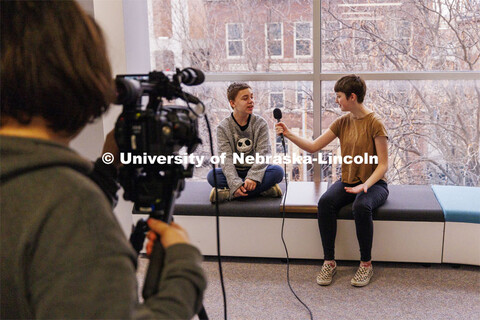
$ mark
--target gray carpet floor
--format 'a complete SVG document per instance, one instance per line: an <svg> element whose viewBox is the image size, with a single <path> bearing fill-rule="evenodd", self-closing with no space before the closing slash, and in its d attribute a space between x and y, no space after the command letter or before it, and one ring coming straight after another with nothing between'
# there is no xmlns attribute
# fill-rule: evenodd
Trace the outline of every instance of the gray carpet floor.
<svg viewBox="0 0 480 320"><path fill-rule="evenodd" d="M290 276L291 284L296 293L311 310L315 319L480 319L480 267L462 265L457 268L447 265L433 264L427 267L421 264L393 263L374 262L374 275L370 284L363 288L351 287L350 282L358 266L357 262L338 261L338 268L332 285L325 287L318 286L315 281L316 275L319 271L321 261L303 260L292 260L290 266ZM228 319L309 319L308 311L297 301L289 289L286 280L286 263L278 259L223 258L223 271L227 297ZM204 305L210 319L223 319L223 303L217 261L213 258L208 258L202 263L208 278L208 286L204 300ZM138 278L143 279L147 263L146 259L140 258Z"/></svg>

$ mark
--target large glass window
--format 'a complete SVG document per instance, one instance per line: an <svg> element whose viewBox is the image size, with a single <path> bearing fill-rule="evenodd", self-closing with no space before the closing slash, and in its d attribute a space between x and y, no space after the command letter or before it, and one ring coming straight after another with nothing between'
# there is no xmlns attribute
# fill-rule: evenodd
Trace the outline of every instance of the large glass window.
<svg viewBox="0 0 480 320"><path fill-rule="evenodd" d="M328 43L322 66L323 71L367 72L380 71L387 71L480 70L479 22L480 8L478 1L446 0L357 1L322 0L323 31L322 36Z"/></svg>
<svg viewBox="0 0 480 320"><path fill-rule="evenodd" d="M480 131L478 119L480 115L480 98L477 81L367 81L368 88L364 104L378 114L385 124L389 139L389 169L386 176L391 184L429 184L480 185L479 139ZM322 100L325 107L323 127L327 129L330 122L343 114L336 103L333 89L334 83L329 81L322 84L324 94ZM339 143L333 143L330 151L340 155ZM335 176L338 165L333 166L327 176Z"/></svg>
<svg viewBox="0 0 480 320"><path fill-rule="evenodd" d="M150 50L152 57L158 52L173 51L176 67L195 67L208 72L248 72L253 73L276 72L312 72L312 31L310 23L313 19L312 0L266 0L222 0L218 1L204 0L147 0L150 11L149 17L150 35ZM152 69L163 70L163 64L160 59L151 58ZM301 63L294 60L301 57Z"/></svg>
<svg viewBox="0 0 480 320"><path fill-rule="evenodd" d="M220 120L232 113L224 94L230 82L239 81L248 82L254 89L256 104L255 112L266 118L271 129L272 152L277 152L279 142L273 134L274 121L271 113L275 107L282 108L284 122L297 134L307 138L317 138L341 113L334 100L333 85L344 74L354 73L364 77L367 83L366 104L383 118L389 135L389 182L396 184L451 184L480 186L480 80L480 36L480 6L478 1L455 0L225 0L147 0L150 11L150 48L152 69L162 70L192 66L207 72L206 82L199 87L185 88L205 101L214 131ZM286 172L297 180L323 179L332 182L340 177L340 167L335 165L309 165L288 168ZM322 150L322 156L338 155L340 151L337 140ZM288 154L308 155L288 140ZM196 178L205 178L208 167L195 172ZM209 153L204 143L199 152Z"/></svg>
<svg viewBox="0 0 480 320"><path fill-rule="evenodd" d="M283 99L286 103L282 110L282 120L290 127L292 131L301 136L311 138L313 135L313 110L306 108L300 108L299 104L295 104L298 87L297 82L272 82L250 81L249 84L252 88L255 102L254 113L263 117L267 122L270 129L269 133L272 150L272 155L283 154L283 147L279 138L275 135L274 126L276 122L273 116L273 112L274 106L270 104L271 98L272 83L278 86L273 90L281 90ZM211 124L214 143L214 149L217 153L216 138L216 129L219 122L225 118L230 116L232 109L227 101L226 92L230 82L208 82L198 86L186 88L185 90L199 97L205 104L208 117ZM313 180L313 166L306 164L299 164L297 169L294 170L299 172L299 180ZM210 158L209 142L206 134L202 134L203 143L198 148L195 152L196 155L203 155L206 159ZM211 168L211 164L206 160L203 165L199 168L195 168L194 174L196 179L204 179ZM299 156L308 154L295 145L286 139L286 145L287 155L294 156ZM311 83L304 82L302 87L306 94L311 94ZM207 132L206 123L200 119L199 128L200 132ZM295 166L295 163L287 164L287 173L290 175Z"/></svg>

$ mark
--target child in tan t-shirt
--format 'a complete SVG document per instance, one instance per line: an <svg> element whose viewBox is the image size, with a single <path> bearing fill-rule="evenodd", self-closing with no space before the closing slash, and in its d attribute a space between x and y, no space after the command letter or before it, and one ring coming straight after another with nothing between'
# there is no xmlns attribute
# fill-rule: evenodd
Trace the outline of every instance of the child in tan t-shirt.
<svg viewBox="0 0 480 320"><path fill-rule="evenodd" d="M366 92L366 85L363 79L355 75L349 75L343 77L336 82L334 89L336 93L336 102L341 110L349 113L335 120L323 134L313 141L298 136L291 132L285 124L281 122L275 125L277 135L283 133L285 137L307 152L313 153L319 151L338 137L340 141L342 160L342 178L331 186L321 197L318 204L318 221L324 254L324 263L316 281L320 285L330 285L336 270L336 263L334 259L334 247L337 227L336 218L338 211L344 206L353 202L352 210L355 219L357 238L360 246L361 258L360 266L350 283L355 286L364 286L368 284L373 274L373 269L371 261L371 251L373 239L373 225L372 214L373 210L384 204L389 194L385 174L388 168L388 155L387 134L382 122L374 112L366 107L363 103ZM370 161L359 163L359 157L368 159L375 155L379 162Z"/></svg>

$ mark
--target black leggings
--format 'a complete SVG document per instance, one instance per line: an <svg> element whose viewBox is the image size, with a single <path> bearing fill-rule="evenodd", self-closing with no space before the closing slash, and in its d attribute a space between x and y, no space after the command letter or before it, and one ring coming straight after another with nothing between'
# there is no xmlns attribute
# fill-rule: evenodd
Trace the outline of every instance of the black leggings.
<svg viewBox="0 0 480 320"><path fill-rule="evenodd" d="M360 247L361 261L371 261L371 254L373 238L373 225L372 214L373 210L385 203L389 193L387 183L383 180L379 180L377 183L369 188L365 194L363 191L358 194L347 193L343 187L351 187L356 185L347 184L340 181L335 182L321 197L318 203L318 215L317 215L320 232L324 253L324 260L335 260L335 242L337 227L337 214L342 207L353 202L352 210L355 221L357 237Z"/></svg>

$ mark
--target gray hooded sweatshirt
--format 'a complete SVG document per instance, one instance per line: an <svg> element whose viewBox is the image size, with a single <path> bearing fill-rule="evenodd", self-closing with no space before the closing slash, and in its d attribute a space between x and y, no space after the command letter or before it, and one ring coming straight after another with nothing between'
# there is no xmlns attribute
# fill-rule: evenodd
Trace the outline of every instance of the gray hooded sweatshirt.
<svg viewBox="0 0 480 320"><path fill-rule="evenodd" d="M202 256L195 247L185 244L179 244L169 247L165 254L165 266L159 286L159 293L151 297L143 304L138 303L136 275L136 256L114 216L110 204L102 190L87 176L92 170L93 165L67 147L44 140L0 136L0 157L1 263L1 319L26 318L88 318L117 319L142 318L189 319L199 310L206 283L200 264Z"/></svg>

